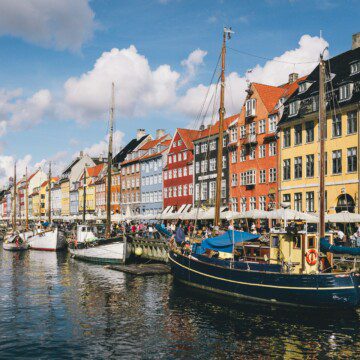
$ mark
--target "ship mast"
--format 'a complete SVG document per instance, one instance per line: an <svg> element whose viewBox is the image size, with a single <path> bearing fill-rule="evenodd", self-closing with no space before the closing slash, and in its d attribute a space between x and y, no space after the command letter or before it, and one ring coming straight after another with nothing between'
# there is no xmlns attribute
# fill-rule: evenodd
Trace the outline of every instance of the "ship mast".
<svg viewBox="0 0 360 360"><path fill-rule="evenodd" d="M325 211L326 213L325 204L325 143L326 121L326 112L325 89L325 62L323 59L323 54L320 55L319 72L319 124L320 156L320 177L319 200L319 235L322 239L325 235Z"/></svg>
<svg viewBox="0 0 360 360"><path fill-rule="evenodd" d="M216 192L215 207L215 211L214 226L220 226L220 214L221 192L222 177L223 155L223 126L225 114L225 107L224 103L225 97L225 68L226 46L226 40L231 38L232 31L231 28L223 28L223 39L221 55L221 79L220 96L219 119L219 132L218 141L217 164Z"/></svg>
<svg viewBox="0 0 360 360"><path fill-rule="evenodd" d="M114 120L115 102L115 97L114 92L115 90L114 83L112 83L112 88L111 103L110 112L109 135L108 151L107 168L107 196L106 219L106 230L105 234L106 238L110 238L111 228L111 172L112 166L113 148L112 150L113 144L113 124Z"/></svg>
<svg viewBox="0 0 360 360"><path fill-rule="evenodd" d="M28 177L27 166L26 169L26 180L25 197L25 209L26 213L25 228L27 232L29 229L29 213L28 209L29 205L28 196Z"/></svg>
<svg viewBox="0 0 360 360"><path fill-rule="evenodd" d="M13 231L16 231L16 225L17 227L16 220L16 210L17 212L16 206L17 188L17 186L16 181L17 183L16 176L16 163L15 161L14 167L14 171L13 188Z"/></svg>
<svg viewBox="0 0 360 360"><path fill-rule="evenodd" d="M84 177L83 194L83 210L82 217L83 223L85 223L86 209L86 167L84 167L84 174L83 179Z"/></svg>
<svg viewBox="0 0 360 360"><path fill-rule="evenodd" d="M51 160L49 163L48 181L48 221L50 225L51 223Z"/></svg>

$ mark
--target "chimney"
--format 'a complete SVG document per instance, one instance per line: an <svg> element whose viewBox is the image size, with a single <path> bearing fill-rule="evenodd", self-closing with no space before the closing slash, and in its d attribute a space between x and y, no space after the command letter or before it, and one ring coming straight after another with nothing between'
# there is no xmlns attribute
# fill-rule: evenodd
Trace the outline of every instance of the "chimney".
<svg viewBox="0 0 360 360"><path fill-rule="evenodd" d="M299 73L290 73L289 76L289 84L291 84L298 80L299 75L297 74Z"/></svg>
<svg viewBox="0 0 360 360"><path fill-rule="evenodd" d="M156 139L158 139L164 136L165 134L165 130L163 129L157 129L156 132Z"/></svg>
<svg viewBox="0 0 360 360"><path fill-rule="evenodd" d="M137 132L136 136L137 140L139 140L144 136L146 135L145 130L146 129L138 129Z"/></svg>
<svg viewBox="0 0 360 360"><path fill-rule="evenodd" d="M352 35L352 50L354 50L360 47L360 32L357 33Z"/></svg>
<svg viewBox="0 0 360 360"><path fill-rule="evenodd" d="M199 130L202 131L205 129L205 125L204 124L200 125L200 126Z"/></svg>
<svg viewBox="0 0 360 360"><path fill-rule="evenodd" d="M84 155L82 150L81 149L79 156L81 159L83 156Z"/></svg>

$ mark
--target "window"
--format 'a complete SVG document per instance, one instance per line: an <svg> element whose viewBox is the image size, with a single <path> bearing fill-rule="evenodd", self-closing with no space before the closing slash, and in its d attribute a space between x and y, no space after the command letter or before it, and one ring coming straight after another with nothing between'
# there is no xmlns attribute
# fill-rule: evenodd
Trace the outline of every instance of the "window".
<svg viewBox="0 0 360 360"><path fill-rule="evenodd" d="M307 85L304 81L304 83L300 83L299 86L299 93L302 93L306 91L307 89Z"/></svg>
<svg viewBox="0 0 360 360"><path fill-rule="evenodd" d="M314 212L314 193L313 191L311 192L306 192L306 211L309 212Z"/></svg>
<svg viewBox="0 0 360 360"><path fill-rule="evenodd" d="M193 195L193 184L189 184L189 195Z"/></svg>
<svg viewBox="0 0 360 360"><path fill-rule="evenodd" d="M227 145L227 139L225 136L223 139L223 147L226 147Z"/></svg>
<svg viewBox="0 0 360 360"><path fill-rule="evenodd" d="M227 160L226 156L224 155L222 159L222 168L225 169L226 168Z"/></svg>
<svg viewBox="0 0 360 360"><path fill-rule="evenodd" d="M265 183L266 181L266 171L267 170L263 169L261 171L260 169L259 183Z"/></svg>
<svg viewBox="0 0 360 360"><path fill-rule="evenodd" d="M208 163L207 160L202 160L201 163L201 173L206 173L207 171L207 167Z"/></svg>
<svg viewBox="0 0 360 360"><path fill-rule="evenodd" d="M256 171L254 170L249 170L245 172L246 174L246 185L255 185L256 183Z"/></svg>
<svg viewBox="0 0 360 360"><path fill-rule="evenodd" d="M259 199L259 209L265 211L266 209L266 196L260 196Z"/></svg>
<svg viewBox="0 0 360 360"><path fill-rule="evenodd" d="M241 212L245 212L247 209L247 203L246 198L241 198L240 200Z"/></svg>
<svg viewBox="0 0 360 360"><path fill-rule="evenodd" d="M205 142L206 143L202 143L201 146L201 153L206 153L208 148L208 144Z"/></svg>
<svg viewBox="0 0 360 360"><path fill-rule="evenodd" d="M289 104L289 115L292 116L297 114L299 109L299 103L301 102L297 101L294 101Z"/></svg>
<svg viewBox="0 0 360 360"><path fill-rule="evenodd" d="M256 106L256 99L248 99L245 104L246 112L246 116L255 116Z"/></svg>
<svg viewBox="0 0 360 360"><path fill-rule="evenodd" d="M302 144L302 124L299 124L294 126L294 144L297 145Z"/></svg>
<svg viewBox="0 0 360 360"><path fill-rule="evenodd" d="M351 112L350 111L347 115L347 134L352 134L357 132L357 115L355 111Z"/></svg>
<svg viewBox="0 0 360 360"><path fill-rule="evenodd" d="M189 168L189 175L193 175L193 165L190 165Z"/></svg>
<svg viewBox="0 0 360 360"><path fill-rule="evenodd" d="M357 171L357 147L347 148L347 171L349 172L353 172Z"/></svg>
<svg viewBox="0 0 360 360"><path fill-rule="evenodd" d="M216 185L215 181L211 181L209 185L209 199L215 199Z"/></svg>
<svg viewBox="0 0 360 360"><path fill-rule="evenodd" d="M183 187L183 196L187 196L188 194L187 193L188 189L188 185L185 184Z"/></svg>
<svg viewBox="0 0 360 360"><path fill-rule="evenodd" d="M276 142L270 142L269 145L269 155L271 156L275 156L276 154L276 144L277 146Z"/></svg>
<svg viewBox="0 0 360 360"><path fill-rule="evenodd" d="M182 161L182 153L178 153L178 161Z"/></svg>
<svg viewBox="0 0 360 360"><path fill-rule="evenodd" d="M332 122L332 135L333 137L337 137L341 136L342 132L342 128L341 117L340 115L337 115L333 117Z"/></svg>
<svg viewBox="0 0 360 360"><path fill-rule="evenodd" d="M182 196L182 185L179 185L178 188L178 196Z"/></svg>
<svg viewBox="0 0 360 360"><path fill-rule="evenodd" d="M254 121L253 123L249 124L249 135L255 135L256 133L256 129L255 127L256 125Z"/></svg>
<svg viewBox="0 0 360 360"><path fill-rule="evenodd" d="M291 135L290 128L285 128L283 131L283 147L286 148L291 146Z"/></svg>
<svg viewBox="0 0 360 360"><path fill-rule="evenodd" d="M231 186L237 186L238 182L238 175L234 173L232 175L232 179Z"/></svg>
<svg viewBox="0 0 360 360"><path fill-rule="evenodd" d="M179 168L178 171L178 177L182 177L182 168Z"/></svg>
<svg viewBox="0 0 360 360"><path fill-rule="evenodd" d="M195 154L199 154L199 145L195 145Z"/></svg>
<svg viewBox="0 0 360 360"><path fill-rule="evenodd" d="M333 170L333 174L340 174L342 171L342 151L340 150L336 150L332 152Z"/></svg>
<svg viewBox="0 0 360 360"><path fill-rule="evenodd" d="M235 150L233 151L231 151L231 163L233 164L237 162L237 151Z"/></svg>
<svg viewBox="0 0 360 360"><path fill-rule="evenodd" d="M168 173L168 178L171 179L172 179L172 170L169 170Z"/></svg>
<svg viewBox="0 0 360 360"><path fill-rule="evenodd" d="M187 158L187 152L183 152L183 160L186 160Z"/></svg>
<svg viewBox="0 0 360 360"><path fill-rule="evenodd" d="M173 187L173 196L176 197L177 197L177 187Z"/></svg>
<svg viewBox="0 0 360 360"><path fill-rule="evenodd" d="M187 176L187 168L186 165L183 169L183 176Z"/></svg>
<svg viewBox="0 0 360 360"><path fill-rule="evenodd" d="M230 142L236 142L237 140L237 127L235 126L236 127L232 127L230 131L230 140L231 138Z"/></svg>
<svg viewBox="0 0 360 360"><path fill-rule="evenodd" d="M172 161L172 157L170 154L168 157L168 161L171 165Z"/></svg>
<svg viewBox="0 0 360 360"><path fill-rule="evenodd" d="M256 197L250 197L250 210L255 210L256 208Z"/></svg>
<svg viewBox="0 0 360 360"><path fill-rule="evenodd" d="M276 132L277 128L277 117L276 115L272 115L270 116L269 117L269 130L270 134L272 132Z"/></svg>
<svg viewBox="0 0 360 360"><path fill-rule="evenodd" d="M217 159L213 158L211 160L210 158L209 165L209 170L211 171L215 171L216 169L216 160Z"/></svg>
<svg viewBox="0 0 360 360"><path fill-rule="evenodd" d="M196 162L195 165L195 172L198 173L199 173L200 169L200 162Z"/></svg>
<svg viewBox="0 0 360 360"><path fill-rule="evenodd" d="M277 178L277 173L276 168L270 168L269 175L269 181L272 182L276 182Z"/></svg>
<svg viewBox="0 0 360 360"><path fill-rule="evenodd" d="M243 125L241 126L240 127L240 138L245 138L246 136L246 127L247 126Z"/></svg>
<svg viewBox="0 0 360 360"><path fill-rule="evenodd" d="M350 84L346 84L339 87L339 101L341 101L346 100L350 98Z"/></svg>
<svg viewBox="0 0 360 360"><path fill-rule="evenodd" d="M246 185L246 172L242 172L244 173L240 173L241 180L240 183L242 185Z"/></svg>
<svg viewBox="0 0 360 360"><path fill-rule="evenodd" d="M288 203L292 202L291 201L291 195L289 194L283 194L283 202Z"/></svg>
<svg viewBox="0 0 360 360"><path fill-rule="evenodd" d="M240 150L240 161L242 162L246 161L246 149L243 145Z"/></svg>
<svg viewBox="0 0 360 360"><path fill-rule="evenodd" d="M205 182L201 183L201 200L207 200L207 184L208 183Z"/></svg>
<svg viewBox="0 0 360 360"><path fill-rule="evenodd" d="M266 155L266 146L264 145L260 145L259 148L259 158L264 158ZM246 161L244 160L246 159L242 160L242 161Z"/></svg>
<svg viewBox="0 0 360 360"><path fill-rule="evenodd" d="M251 160L255 159L255 151L256 151L255 147L253 147L250 149L249 158Z"/></svg>
<svg viewBox="0 0 360 360"><path fill-rule="evenodd" d="M177 169L174 169L173 172L173 177L174 179L177 178Z"/></svg>
<svg viewBox="0 0 360 360"><path fill-rule="evenodd" d="M182 140L178 140L178 144L176 145L181 146L182 144Z"/></svg>
<svg viewBox="0 0 360 360"><path fill-rule="evenodd" d="M301 213L302 209L302 193L295 193L294 196L294 207L296 211L300 211Z"/></svg>
<svg viewBox="0 0 360 360"><path fill-rule="evenodd" d="M173 161L175 164L176 160L176 154L174 154L173 157Z"/></svg>
<svg viewBox="0 0 360 360"><path fill-rule="evenodd" d="M210 142L209 147L210 151L216 150L216 141L214 140Z"/></svg>
<svg viewBox="0 0 360 360"><path fill-rule="evenodd" d="M296 179L298 179L302 178L302 158L301 156L299 157L295 157L294 160L294 178Z"/></svg>
<svg viewBox="0 0 360 360"><path fill-rule="evenodd" d="M232 197L230 201L232 205L232 211L237 212L238 210L238 200L235 196L233 199Z"/></svg>
<svg viewBox="0 0 360 360"><path fill-rule="evenodd" d="M309 121L305 123L306 135L306 141L307 143L315 141L314 140L314 123L313 121Z"/></svg>
<svg viewBox="0 0 360 360"><path fill-rule="evenodd" d="M259 121L259 125L257 126L259 126L258 133L260 134L265 133L266 129L266 121L267 120L263 119Z"/></svg>
<svg viewBox="0 0 360 360"><path fill-rule="evenodd" d="M312 111L315 112L319 110L319 95L316 95L312 96Z"/></svg>
<svg viewBox="0 0 360 360"><path fill-rule="evenodd" d="M312 154L310 155L306 155L306 177L314 177L314 155Z"/></svg>
<svg viewBox="0 0 360 360"><path fill-rule="evenodd" d="M357 61L353 63L350 66L350 71L351 75L355 74L359 72L360 72L360 61Z"/></svg>
<svg viewBox="0 0 360 360"><path fill-rule="evenodd" d="M285 159L283 162L283 180L290 180L291 176L291 160L289 159Z"/></svg>

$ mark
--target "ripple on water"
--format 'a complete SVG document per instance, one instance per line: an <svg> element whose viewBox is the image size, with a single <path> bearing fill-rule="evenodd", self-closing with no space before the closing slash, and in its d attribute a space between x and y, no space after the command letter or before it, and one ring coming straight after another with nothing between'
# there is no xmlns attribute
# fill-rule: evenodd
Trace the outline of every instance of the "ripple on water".
<svg viewBox="0 0 360 360"><path fill-rule="evenodd" d="M256 359L269 357L293 359L312 358L334 358L343 357L351 359L360 357L359 312L342 313L310 311L266 306L241 302L232 302L175 284L170 275L139 278L106 269L100 266L76 262L65 253L54 253L30 251L20 254L5 253L0 249L0 344L1 358L36 358L40 359L75 358L106 358L119 357L135 359L209 358L213 359L236 358Z"/></svg>

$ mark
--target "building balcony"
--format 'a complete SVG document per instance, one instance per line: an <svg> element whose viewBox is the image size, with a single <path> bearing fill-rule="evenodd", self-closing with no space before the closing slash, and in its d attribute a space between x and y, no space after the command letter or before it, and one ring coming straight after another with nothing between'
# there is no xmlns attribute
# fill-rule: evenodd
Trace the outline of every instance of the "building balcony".
<svg viewBox="0 0 360 360"><path fill-rule="evenodd" d="M246 144L244 145L253 145L257 144L257 135L255 134L248 134L245 139L244 143Z"/></svg>

